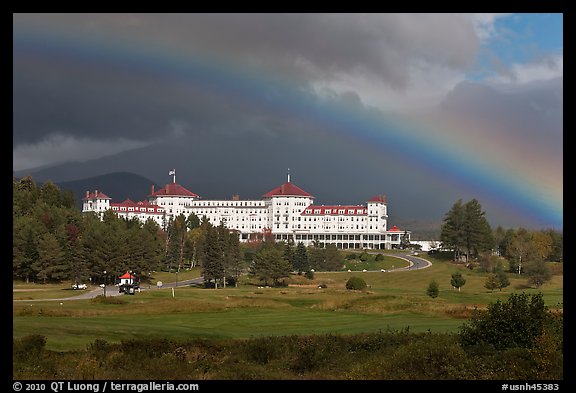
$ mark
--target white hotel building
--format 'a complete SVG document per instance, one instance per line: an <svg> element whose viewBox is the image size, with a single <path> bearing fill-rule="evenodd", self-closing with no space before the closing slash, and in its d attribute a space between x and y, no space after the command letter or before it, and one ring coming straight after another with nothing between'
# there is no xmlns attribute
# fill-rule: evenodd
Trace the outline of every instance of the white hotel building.
<svg viewBox="0 0 576 393"><path fill-rule="evenodd" d="M369 199L366 205L314 205L314 197L291 182L289 174L287 182L263 195L261 200L241 200L236 195L230 200L205 200L174 181L156 192L153 185L147 201L135 202L128 199L119 203L112 203L110 198L97 190L93 192L87 191L83 201L83 212L95 212L101 215L107 210L111 209L121 217L129 219L136 217L142 221L152 218L164 229L169 220L181 214L187 216L193 213L200 218L205 217L216 227L223 222L226 227L239 232L240 241L246 242L269 229L277 241L287 241L292 240L296 243L303 242L307 247L315 242L321 247L331 243L342 249L387 249L396 248L404 235L410 236L410 232L401 230L397 226L387 229L387 202L385 196L381 195Z"/></svg>

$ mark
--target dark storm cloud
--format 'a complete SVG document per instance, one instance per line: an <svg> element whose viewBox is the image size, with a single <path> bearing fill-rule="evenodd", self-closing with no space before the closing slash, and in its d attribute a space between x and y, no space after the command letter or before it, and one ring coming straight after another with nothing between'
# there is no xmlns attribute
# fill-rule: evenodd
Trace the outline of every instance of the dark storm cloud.
<svg viewBox="0 0 576 393"><path fill-rule="evenodd" d="M449 67L463 68L470 64L478 44L471 25L465 17L455 15L274 14L15 14L14 19L16 37L14 43L14 146L42 141L45 136L60 134L97 139L122 137L131 140L150 141L169 136L174 123L192 125L180 128L181 132L223 130L231 126L239 129L278 123L279 119L271 117L266 108L247 107L233 101L233 97L199 88L177 77L171 78L131 63L129 59L115 58L96 49L84 51L79 47L50 50L37 35L38 42L24 46L17 36L25 31L47 31L73 38L73 46L82 43L89 49L94 41L147 51L153 56L161 56L164 51L185 57L218 59L248 69L270 75L295 87L308 88L312 82L331 79L335 73L365 73L395 89L405 88L410 78L407 66L414 61L440 63Z"/></svg>

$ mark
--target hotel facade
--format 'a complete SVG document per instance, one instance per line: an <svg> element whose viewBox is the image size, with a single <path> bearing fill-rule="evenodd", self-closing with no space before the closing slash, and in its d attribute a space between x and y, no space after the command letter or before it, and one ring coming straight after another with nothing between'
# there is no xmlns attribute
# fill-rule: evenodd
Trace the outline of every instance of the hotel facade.
<svg viewBox="0 0 576 393"><path fill-rule="evenodd" d="M291 241L309 246L315 244L321 248L333 243L338 249L388 249L397 248L405 236L409 242L410 231L401 230L395 226L389 229L387 225L388 214L386 197L380 194L368 200L365 205L315 205L313 196L291 182L289 174L286 183L264 194L260 200L241 200L237 195L228 200L204 200L198 195L186 189L175 181L175 171L170 171L174 175L173 182L156 191L152 185L147 201L134 202L129 199L114 204L109 197L97 189L93 192L87 191L83 199L83 212L94 212L102 217L104 212L111 209L119 216L130 220L136 218L144 222L150 218L165 230L170 220L181 214L187 217L192 213L200 218L205 217L213 226L218 226L222 223L231 230L237 231L241 242L246 242L258 237L265 231L269 230L276 241Z"/></svg>

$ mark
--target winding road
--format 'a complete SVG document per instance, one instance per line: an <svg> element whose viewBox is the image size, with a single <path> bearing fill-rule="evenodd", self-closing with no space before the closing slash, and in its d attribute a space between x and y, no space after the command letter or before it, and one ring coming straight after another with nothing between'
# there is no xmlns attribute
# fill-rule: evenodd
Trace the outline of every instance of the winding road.
<svg viewBox="0 0 576 393"><path fill-rule="evenodd" d="M409 253L403 254L388 254L384 253L383 255L398 258L407 261L410 265L404 267L391 269L386 271L387 272L424 269L432 266L432 263L425 259ZM95 289L87 290L83 293L71 297L42 299L14 300L12 302L30 302L83 300L90 299L104 294L104 288L96 287ZM160 287L153 285L141 287L141 291L155 290L159 290L191 285L202 284L203 282L203 277L197 277L197 278L186 280L182 280L177 282L165 283ZM113 285L106 286L106 296L116 296L123 295L119 291L117 286ZM366 271L369 272L379 272L379 270Z"/></svg>

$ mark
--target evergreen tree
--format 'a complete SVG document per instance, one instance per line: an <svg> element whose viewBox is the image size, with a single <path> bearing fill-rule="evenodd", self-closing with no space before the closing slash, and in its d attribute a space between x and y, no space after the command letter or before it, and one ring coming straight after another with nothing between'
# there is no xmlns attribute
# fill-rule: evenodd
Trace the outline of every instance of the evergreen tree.
<svg viewBox="0 0 576 393"><path fill-rule="evenodd" d="M343 262L339 251L334 244L328 244L324 250L324 263L323 270L328 271L336 271L341 269L343 265Z"/></svg>
<svg viewBox="0 0 576 393"><path fill-rule="evenodd" d="M426 292L429 297L436 298L439 294L439 287L438 283L434 280L432 280L429 285Z"/></svg>
<svg viewBox="0 0 576 393"><path fill-rule="evenodd" d="M410 248L410 239L407 231L405 231L401 237L400 242L400 249L406 249Z"/></svg>
<svg viewBox="0 0 576 393"><path fill-rule="evenodd" d="M295 260L295 253L293 249L293 246L291 242L282 242L284 245L284 258L291 263L293 267L296 272L298 270L296 261Z"/></svg>
<svg viewBox="0 0 576 393"><path fill-rule="evenodd" d="M209 282L213 281L216 283L224 277L224 265L223 265L221 245L218 236L218 230L211 225L207 225L205 228L205 240L203 254L202 272L205 282Z"/></svg>
<svg viewBox="0 0 576 393"><path fill-rule="evenodd" d="M466 283L466 279L464 278L460 272L455 272L457 273L452 274L451 283L452 286L460 291L462 286Z"/></svg>
<svg viewBox="0 0 576 393"><path fill-rule="evenodd" d="M187 220L183 213L169 221L167 231L167 241L166 258L169 268L178 270L184 265L185 248L187 233Z"/></svg>
<svg viewBox="0 0 576 393"><path fill-rule="evenodd" d="M64 250L65 254L65 259L69 262L70 270L69 274L71 279L76 283L89 282L90 274L86 261L83 257L81 250L80 239L80 223L76 221L71 221L65 226L66 234L65 246Z"/></svg>
<svg viewBox="0 0 576 393"><path fill-rule="evenodd" d="M190 213L186 220L186 225L188 230L192 230L196 228L199 228L201 223L200 219L196 214L192 213Z"/></svg>
<svg viewBox="0 0 576 393"><path fill-rule="evenodd" d="M461 199L455 203L450 211L445 216L441 230L441 239L443 247L453 249L455 254L455 260L459 260L461 252L465 252L467 263L471 256L477 257L480 252L492 249L494 245L494 241L491 229L487 221L479 203L475 198L463 205Z"/></svg>
<svg viewBox="0 0 576 393"><path fill-rule="evenodd" d="M67 189L62 191L61 201L62 207L69 209L76 209L75 205L75 199L73 191Z"/></svg>
<svg viewBox="0 0 576 393"><path fill-rule="evenodd" d="M443 248L451 249L454 250L454 260L458 261L459 260L461 249L465 246L464 224L465 214L461 198L458 201L454 203L450 211L445 215L441 229L441 233L440 238Z"/></svg>
<svg viewBox="0 0 576 393"><path fill-rule="evenodd" d="M31 176L27 176L19 180L13 179L13 216L15 217L27 215L32 210L40 196L40 191Z"/></svg>
<svg viewBox="0 0 576 393"><path fill-rule="evenodd" d="M274 285L277 285L279 278L288 277L292 268L291 264L284 258L283 252L275 248L265 247L260 250L254 257L254 261L251 267L250 273L257 276L267 285L269 280L272 280Z"/></svg>
<svg viewBox="0 0 576 393"><path fill-rule="evenodd" d="M40 188L40 199L49 206L59 207L62 205L61 196L61 191L53 182L49 180L43 184Z"/></svg>
<svg viewBox="0 0 576 393"><path fill-rule="evenodd" d="M303 243L299 242L296 248L296 252L294 253L293 266L296 271L300 274L310 270L310 265L308 259L307 250Z"/></svg>
<svg viewBox="0 0 576 393"><path fill-rule="evenodd" d="M321 271L324 270L325 264L325 249L314 247L308 250L308 259L310 267L311 268L317 271Z"/></svg>
<svg viewBox="0 0 576 393"><path fill-rule="evenodd" d="M144 264L142 271L148 270L149 271L160 269L163 256L163 241L161 237L161 230L157 222L152 219L149 219L144 222L140 231L141 237L142 256Z"/></svg>
<svg viewBox="0 0 576 393"><path fill-rule="evenodd" d="M242 260L240 248L239 233L235 230L228 233L228 239L226 255L226 271L228 276L231 276L234 280L234 284L236 287L239 277L242 272Z"/></svg>
<svg viewBox="0 0 576 393"><path fill-rule="evenodd" d="M13 224L13 277L23 279L28 283L30 279L34 281L36 278L36 273L32 267L33 264L36 263L39 257L38 252L38 242L41 237L46 231L44 227L30 215L20 216L15 218Z"/></svg>
<svg viewBox="0 0 576 393"><path fill-rule="evenodd" d="M60 244L54 235L50 233L45 233L40 240L38 244L38 259L32 266L37 278L45 282L55 280L60 280L68 278L69 267L66 264L65 254Z"/></svg>
<svg viewBox="0 0 576 393"><path fill-rule="evenodd" d="M482 211L480 203L476 199L472 199L464 205L465 216L464 223L464 234L466 254L467 261L469 261L470 256L478 257L479 252L492 249L494 245L494 240L492 235L492 231L485 217L485 212Z"/></svg>

